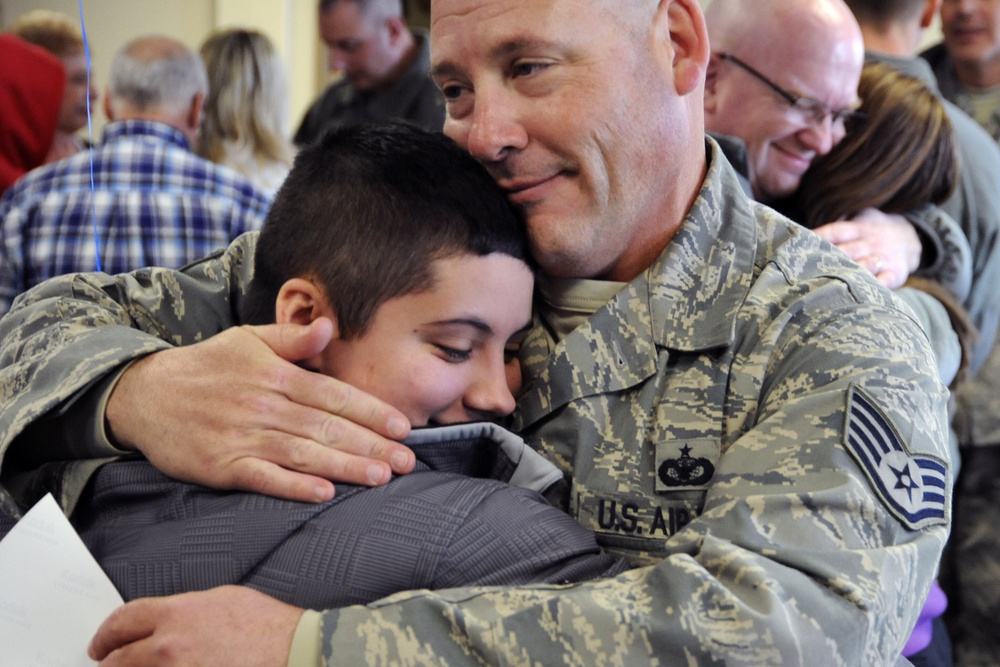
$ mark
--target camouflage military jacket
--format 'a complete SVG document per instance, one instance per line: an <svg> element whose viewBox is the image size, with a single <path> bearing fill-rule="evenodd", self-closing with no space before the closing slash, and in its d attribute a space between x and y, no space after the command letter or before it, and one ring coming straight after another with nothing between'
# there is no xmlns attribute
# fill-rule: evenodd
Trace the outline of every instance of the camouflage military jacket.
<svg viewBox="0 0 1000 667"><path fill-rule="evenodd" d="M580 327L556 344L538 327L522 349L527 387L518 404L515 429L572 478L565 507L597 535L599 542L642 566L612 579L559 587L458 590L401 594L378 603L323 614L323 653L328 664L679 665L875 665L896 663L934 577L950 519L945 397L926 340L908 311L866 273L813 234L744 197L732 169L713 148L708 177L683 226L660 258Z"/></svg>
<svg viewBox="0 0 1000 667"><path fill-rule="evenodd" d="M608 547L640 566L612 579L575 584L407 592L367 605L304 615L295 646L312 645L328 664L695 665L892 665L909 635L931 584L949 528L951 487L946 445L946 390L939 384L928 344L908 310L863 271L816 236L746 198L731 168L710 141L710 166L704 186L676 237L655 263L568 337L554 344L539 326L524 346L527 387L520 399L515 423L526 439L567 473L566 507ZM114 455L111 446L77 428L68 436L65 417L101 414L89 402L127 361L156 349L201 340L233 324L250 267L255 236L239 238L226 252L181 272L154 270L116 279L95 275L60 278L24 295L0 326L0 442L4 483L42 465L61 466L65 508L88 473L88 462L58 463L60 459Z"/></svg>

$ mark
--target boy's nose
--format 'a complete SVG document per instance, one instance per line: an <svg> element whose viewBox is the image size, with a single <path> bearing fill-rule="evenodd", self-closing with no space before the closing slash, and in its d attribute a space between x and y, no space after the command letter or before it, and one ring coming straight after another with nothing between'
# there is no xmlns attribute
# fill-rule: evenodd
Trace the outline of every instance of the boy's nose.
<svg viewBox="0 0 1000 667"><path fill-rule="evenodd" d="M494 418L509 415L515 410L516 400L512 392L509 364L494 362L485 365L480 369L475 382L470 386L463 399L463 403L468 410L479 413L485 418ZM519 373L517 373L517 384L519 384Z"/></svg>

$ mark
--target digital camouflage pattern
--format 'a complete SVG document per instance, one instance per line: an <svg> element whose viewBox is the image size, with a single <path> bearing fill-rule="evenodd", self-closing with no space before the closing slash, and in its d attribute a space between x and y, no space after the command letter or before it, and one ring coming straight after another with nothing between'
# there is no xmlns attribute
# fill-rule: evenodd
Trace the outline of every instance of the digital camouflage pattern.
<svg viewBox="0 0 1000 667"><path fill-rule="evenodd" d="M17 297L10 313L0 321L0 434L0 478L25 510L50 490L69 515L92 472L100 465L123 453L110 443L103 429L103 405L114 383L129 362L161 349L198 342L237 324L237 308L253 270L252 259L256 231L237 238L228 249L181 270L145 269L115 277L102 274L73 274L53 278Z"/></svg>
<svg viewBox="0 0 1000 667"><path fill-rule="evenodd" d="M373 606L328 612L323 619L324 651L329 664L542 664L785 665L810 663L851 666L893 664L910 633L935 573L947 533L949 480L945 475L944 514L919 528L895 515L886 500L902 478L874 484L847 445L854 394L863 393L895 428L908 451L947 465L945 390L939 385L923 334L896 301L867 274L816 237L744 197L729 166L715 155L704 187L687 220L659 260L584 325L556 344L537 328L522 350L527 382L514 428L573 478L566 506L604 545L644 566L612 579L561 588L478 589L400 594Z"/></svg>
<svg viewBox="0 0 1000 667"><path fill-rule="evenodd" d="M522 349L527 381L514 423L527 440L571 476L564 505L609 548L641 566L611 579L572 585L406 592L372 604L304 616L303 623L321 622L327 664L692 665L893 665L916 620L949 532L951 487L946 439L946 390L939 384L927 342L907 310L865 272L814 235L745 198L731 169L711 142L710 174L686 221L661 257L583 325L557 344L538 327ZM95 386L70 408L61 402L140 353L205 338L231 324L252 253L253 236L240 238L227 252L182 273L154 271L115 280L98 276L68 278L29 293L0 326L0 394L13 405L3 416L4 449L18 438L1 471L6 484L12 463L26 469L67 456L63 426L29 424L59 405L62 414L93 413L103 388ZM78 462L62 474L64 507L87 470ZM69 450L69 456L108 456L114 450L96 440ZM100 336L94 326L119 325Z"/></svg>

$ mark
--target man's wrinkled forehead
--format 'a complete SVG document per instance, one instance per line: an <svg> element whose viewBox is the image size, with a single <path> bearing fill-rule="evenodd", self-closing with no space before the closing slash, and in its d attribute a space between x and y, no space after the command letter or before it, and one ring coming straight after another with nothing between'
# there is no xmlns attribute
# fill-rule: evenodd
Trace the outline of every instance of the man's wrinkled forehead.
<svg viewBox="0 0 1000 667"><path fill-rule="evenodd" d="M861 42L839 35L813 33L789 38L778 43L774 42L763 48L758 49L755 61L762 73L777 81L792 94L817 100L836 108L848 108L857 105L857 89L864 60L863 46Z"/></svg>
<svg viewBox="0 0 1000 667"><path fill-rule="evenodd" d="M430 20L430 46L432 67L443 63L450 69L463 68L465 54L459 55L459 48L474 50L478 56L498 60L517 52L530 50L534 47L564 47L567 40L574 41L583 33L595 31L594 16L601 15L598 31L631 34L638 18L645 16L639 7L651 4L655 6L657 0L432 0ZM581 16L581 11L586 11L586 21ZM600 35L594 34L595 41L600 40Z"/></svg>

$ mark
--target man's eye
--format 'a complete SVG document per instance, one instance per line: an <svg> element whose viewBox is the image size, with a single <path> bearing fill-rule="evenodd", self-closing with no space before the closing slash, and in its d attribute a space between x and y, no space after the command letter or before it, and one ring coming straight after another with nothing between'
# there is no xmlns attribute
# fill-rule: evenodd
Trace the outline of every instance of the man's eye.
<svg viewBox="0 0 1000 667"><path fill-rule="evenodd" d="M442 93L446 100L456 100L462 94L463 90L461 86L455 85L446 85L441 88Z"/></svg>
<svg viewBox="0 0 1000 667"><path fill-rule="evenodd" d="M364 41L358 40L353 40L351 41L345 41L339 42L336 46L336 48L346 53L353 53L357 51L362 45Z"/></svg>
<svg viewBox="0 0 1000 667"><path fill-rule="evenodd" d="M531 62L518 62L513 64L511 69L511 73L514 78L530 76L539 72L548 67L549 63Z"/></svg>
<svg viewBox="0 0 1000 667"><path fill-rule="evenodd" d="M466 361L470 358L471 350L467 350L459 349L439 344L435 345L443 354L447 361L455 363Z"/></svg>

